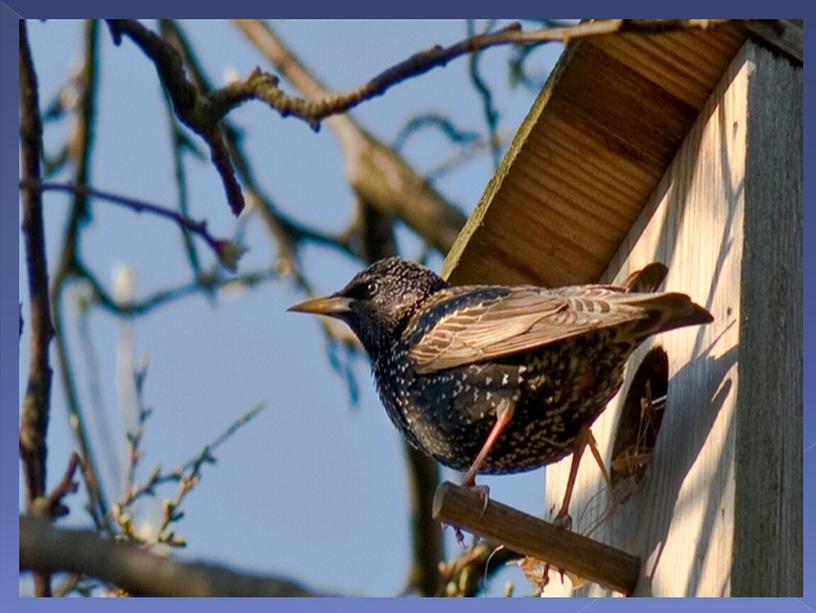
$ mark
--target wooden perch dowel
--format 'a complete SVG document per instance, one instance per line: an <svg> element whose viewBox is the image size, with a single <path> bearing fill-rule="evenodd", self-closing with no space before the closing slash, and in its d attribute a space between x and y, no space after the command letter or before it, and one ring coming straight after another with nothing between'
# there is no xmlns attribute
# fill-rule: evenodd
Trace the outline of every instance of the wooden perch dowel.
<svg viewBox="0 0 816 613"><path fill-rule="evenodd" d="M640 565L639 559L629 554L575 533L567 531L541 519L534 517L490 499L485 508L482 497L472 489L445 482L438 487L434 500L433 515L435 520L467 530L483 538L503 543L507 548L536 558L549 563L556 567L625 594L629 594L633 591L639 575Z"/></svg>

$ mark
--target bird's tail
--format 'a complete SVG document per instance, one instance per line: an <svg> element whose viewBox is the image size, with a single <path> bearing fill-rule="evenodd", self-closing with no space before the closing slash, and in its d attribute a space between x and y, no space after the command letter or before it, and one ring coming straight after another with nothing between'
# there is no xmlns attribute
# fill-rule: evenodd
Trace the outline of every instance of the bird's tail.
<svg viewBox="0 0 816 613"><path fill-rule="evenodd" d="M687 326L707 324L713 321L713 316L703 307L693 302L688 295L674 292L662 293L653 293L665 278L668 269L663 263L655 262L631 274L626 280L623 285L631 295L624 300L627 304L641 307L648 315L635 323L631 331L637 338L645 338L651 335Z"/></svg>
<svg viewBox="0 0 816 613"><path fill-rule="evenodd" d="M653 292L658 288L665 278L668 272L668 267L660 262L653 262L645 267L630 274L623 284L628 292L637 293L644 293Z"/></svg>

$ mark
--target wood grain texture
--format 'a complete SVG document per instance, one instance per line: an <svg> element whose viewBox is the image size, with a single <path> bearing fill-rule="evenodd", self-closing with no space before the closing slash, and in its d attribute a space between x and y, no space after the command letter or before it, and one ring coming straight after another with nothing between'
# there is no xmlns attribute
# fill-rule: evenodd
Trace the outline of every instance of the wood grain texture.
<svg viewBox="0 0 816 613"><path fill-rule="evenodd" d="M531 283L548 286L596 281L642 209L713 88L747 35L739 24L732 23L702 31L691 30L646 34L624 33L571 42L522 125L497 172L488 185L478 206L448 255L442 274L455 284L484 282Z"/></svg>
<svg viewBox="0 0 816 613"><path fill-rule="evenodd" d="M752 39L778 53L785 55L791 60L799 65L803 64L804 45L803 20L766 20L758 22L753 22L746 25L746 29Z"/></svg>
<svg viewBox="0 0 816 613"><path fill-rule="evenodd" d="M683 30L658 33L622 33L571 42L518 131L496 174L492 177L476 209L449 252L442 273L453 284L489 282L534 284L550 286L597 281L662 177L665 170L731 60L748 37L801 61L803 24L792 21L772 21L734 22L706 30Z"/></svg>
<svg viewBox="0 0 816 613"><path fill-rule="evenodd" d="M670 382L661 432L643 482L608 494L595 463L583 461L571 510L575 529L639 556L644 562L635 595L802 595L802 114L801 23L791 22L728 26L717 31L615 36L571 43L446 261L443 272L452 283L531 283L549 286L598 281L622 281L632 271L656 259L670 265L664 289L685 292L712 312L716 321L705 328L674 330L644 345L630 361L623 390L592 428L608 463L623 395L642 357L657 343L668 352ZM547 509L553 515L561 505L569 459L547 470ZM570 594L570 589L553 580L546 595ZM579 590L584 595L610 594L595 585Z"/></svg>
<svg viewBox="0 0 816 613"><path fill-rule="evenodd" d="M801 378L801 307L801 70L752 43L747 43L728 68L657 188L602 277L620 282L632 271L656 259L670 266L664 288L687 293L711 311L716 321L705 327L670 331L644 345L630 361L623 390L592 428L608 465L623 396L641 358L657 343L669 356L668 398L661 430L644 480L623 503L613 503L593 462L582 462L571 510L574 530L585 531L600 522L592 537L639 556L644 561L635 595L668 596L801 595ZM547 469L547 506L553 513L562 498L569 460ZM581 595L608 595L595 585L578 590ZM553 581L547 595L570 593Z"/></svg>
<svg viewBox="0 0 816 613"><path fill-rule="evenodd" d="M481 497L472 489L445 482L438 487L434 500L433 509L434 519L446 524L462 528L487 539L504 544L508 549L546 561L561 569L625 594L631 593L638 576L640 563L636 557L561 528L490 499L485 507Z"/></svg>
<svg viewBox="0 0 816 613"><path fill-rule="evenodd" d="M740 353L750 358L740 360L739 410L736 433L736 487L732 593L736 595L802 596L802 533L803 331L803 124L802 69L762 48L755 48L752 59L757 67L749 85L748 145L745 190L746 201L741 292Z"/></svg>

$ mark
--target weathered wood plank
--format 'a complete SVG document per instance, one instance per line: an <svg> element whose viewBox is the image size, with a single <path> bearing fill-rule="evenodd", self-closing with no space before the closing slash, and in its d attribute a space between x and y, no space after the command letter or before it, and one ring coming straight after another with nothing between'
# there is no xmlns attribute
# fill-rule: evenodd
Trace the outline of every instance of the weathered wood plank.
<svg viewBox="0 0 816 613"><path fill-rule="evenodd" d="M498 171L488 185L479 205L448 255L443 271L452 283L496 282L553 285L596 281L655 187L725 68L748 34L737 22L703 31L680 31L655 34L620 34L570 42L559 64L519 130Z"/></svg>
<svg viewBox="0 0 816 613"><path fill-rule="evenodd" d="M635 595L801 595L801 156L801 70L749 42L729 67L648 204L617 251L603 278L620 281L632 271L655 259L670 265L665 288L685 292L710 309L716 320L706 328L678 330L662 335L639 350L627 369L626 390L640 360L653 345L661 345L669 356L668 401L652 461L638 490L621 504L612 503L594 463L583 461L571 513L578 532L602 521L593 537L640 556L644 563ZM616 397L592 429L608 464L623 394ZM560 502L569 467L566 461L547 469L547 502L552 511ZM553 582L547 595L571 591ZM590 586L579 593L602 596L604 590Z"/></svg>
<svg viewBox="0 0 816 613"><path fill-rule="evenodd" d="M773 50L788 56L792 60L801 65L803 63L804 43L803 23L799 20L768 20L759 22L753 22L746 25L746 29L755 40Z"/></svg>
<svg viewBox="0 0 816 613"><path fill-rule="evenodd" d="M803 203L802 70L783 58L759 47L752 52L756 68L749 85L748 145L745 190L746 206L741 284L740 379L738 417L736 435L736 492L732 592L736 595L802 596L802 474L803 382L802 378L803 300Z"/></svg>
<svg viewBox="0 0 816 613"><path fill-rule="evenodd" d="M738 383L737 357L739 344L740 285L744 192L747 88L751 67L742 53L728 69L647 206L622 244L604 276L619 281L648 262L658 260L670 266L665 289L686 292L712 312L715 322L703 328L678 330L662 335L639 350L628 367L624 392L644 354L657 343L669 356L668 400L652 461L638 492L615 510L593 463L582 462L572 510L574 530L583 531L614 510L593 537L637 554L645 561L636 595L729 595L734 509L734 421ZM620 393L592 429L608 464L623 397ZM547 470L547 501L555 506L563 492L568 466L563 462Z"/></svg>

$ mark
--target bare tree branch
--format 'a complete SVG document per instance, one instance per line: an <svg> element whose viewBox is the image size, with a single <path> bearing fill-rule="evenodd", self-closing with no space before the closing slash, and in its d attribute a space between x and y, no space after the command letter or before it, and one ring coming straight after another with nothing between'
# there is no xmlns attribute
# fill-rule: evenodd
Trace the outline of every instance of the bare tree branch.
<svg viewBox="0 0 816 613"><path fill-rule="evenodd" d="M179 53L157 35L135 20L108 20L115 44L119 44L123 35L129 36L154 64L162 84L170 97L175 111L180 120L205 140L210 148L211 159L222 180L231 210L237 217L244 208L245 203L241 187L235 175L235 171L219 121L230 109L214 103L209 97L200 94L194 84L187 79Z"/></svg>
<svg viewBox="0 0 816 613"><path fill-rule="evenodd" d="M436 45L388 68L364 84L347 92L328 94L318 92L318 88L296 86L303 91L305 99L287 95L279 89L277 78L257 69L244 80L234 82L220 91L218 105L226 112L235 105L250 99L260 99L285 116L292 115L303 119L316 129L325 117L346 112L363 102L383 94L394 85L442 66L459 57L493 47L507 45L527 45L575 39L627 31L642 31L655 32L675 29L708 28L726 20L703 19L679 20L635 20L607 19L557 27L547 27L532 31L523 31L520 24L515 23L495 32L469 36L463 40L447 47ZM246 35L252 39L260 34L263 25L251 20L235 20ZM277 66L282 73L289 72Z"/></svg>
<svg viewBox="0 0 816 613"><path fill-rule="evenodd" d="M89 216L86 197L82 194L75 194L64 232L61 256L51 286L51 301L53 308L55 339L61 375L66 396L69 419L82 459L82 472L90 500L88 511L98 527L103 528L102 518L107 513L107 502L99 476L93 451L91 447L84 414L79 399L63 326L62 298L67 282L76 275L79 261L78 253L81 230ZM88 185L90 174L90 164L96 115L96 99L98 87L98 25L92 20L86 23L84 58L83 66L77 80L82 86L78 105L76 127L70 144L71 156L75 161L75 184Z"/></svg>
<svg viewBox="0 0 816 613"><path fill-rule="evenodd" d="M403 440L402 445L408 467L409 489L411 504L411 532L412 560L407 581L406 589L413 590L424 596L431 596L438 591L440 585L439 562L444 559L444 544L440 525L432 519L433 495L440 481L440 469L438 464L432 459L414 449L407 441ZM397 254L397 249L391 220L383 217L377 209L364 203L358 203L358 220L361 225L362 251L368 263Z"/></svg>
<svg viewBox="0 0 816 613"><path fill-rule="evenodd" d="M243 253L243 249L229 240L215 238L208 231L206 221L195 221L173 210L158 206L139 199L124 196L92 188L85 185L76 185L25 180L20 182L20 188L29 191L51 191L66 192L80 195L84 198L94 198L127 208L137 213L145 212L174 221L178 226L203 239L213 251L223 266L234 272L237 268L238 261Z"/></svg>
<svg viewBox="0 0 816 613"><path fill-rule="evenodd" d="M24 235L30 300L31 346L28 383L22 411L20 431L20 449L26 475L26 484L29 504L46 491L46 437L48 422L52 371L48 353L53 334L48 294L48 277L41 198L39 193L25 192L23 200L22 230ZM42 125L39 112L37 79L29 47L25 22L21 19L19 27L20 65L20 118L22 173L25 180L38 181L40 176L40 153L42 146Z"/></svg>
<svg viewBox="0 0 816 613"><path fill-rule="evenodd" d="M411 503L411 534L412 560L405 588L426 596L434 595L440 586L439 562L444 559L444 544L440 525L433 520L431 513L434 493L440 481L440 469L436 462L413 448L410 444L403 440L402 445L408 469L410 499ZM361 202L358 206L362 240L362 250L368 263L396 254L397 250L391 220L384 218L376 208Z"/></svg>
<svg viewBox="0 0 816 613"><path fill-rule="evenodd" d="M530 93L537 94L542 88L546 80L546 70L543 74L529 75L526 65L528 59L537 48L536 46L516 47L514 52L508 62L508 70L511 88L515 88L520 84Z"/></svg>
<svg viewBox="0 0 816 613"><path fill-rule="evenodd" d="M371 137L347 115L329 118L329 124L338 136L344 150L349 181L357 194L357 217L355 235L360 238L359 254L367 263L397 253L393 232L393 219L397 217L416 224L415 230L437 249L443 241L454 239L465 217L450 205L423 180L411 168L395 151ZM440 527L429 519L428 512L439 478L439 468L434 461L419 454L403 442L409 473L410 495L412 503L412 544L413 560L407 583L409 588L427 596L437 592L440 582L437 566L445 555ZM239 22L239 26L286 78L307 96L318 97L325 94L325 88L283 44L266 24L258 22ZM439 226L427 227L422 215L430 215Z"/></svg>
<svg viewBox="0 0 816 613"><path fill-rule="evenodd" d="M270 233L278 246L279 256L283 263L286 271L292 274L296 283L306 292L310 289L297 262L296 252L298 243L305 241L335 249L353 255L350 238L344 233L335 236L322 233L299 223L285 214L259 184L241 142L240 130L231 122L225 118L222 123L226 141L237 172L244 186L251 203L258 209ZM214 89L210 81L206 76L186 37L177 23L171 20L161 20L160 29L167 42L176 48L190 73L191 80L202 94L209 95Z"/></svg>
<svg viewBox="0 0 816 613"><path fill-rule="evenodd" d="M31 344L28 381L22 409L19 437L19 448L24 470L29 510L33 510L37 501L44 496L46 485L47 430L49 418L52 371L49 358L49 346L54 334L48 295L48 278L41 194L28 192L23 196L23 215L22 230L24 235L30 300ZM25 179L38 181L40 177L40 153L42 149L42 123L40 115L37 77L29 47L25 20L19 20L20 121L22 174ZM39 596L51 596L50 574L38 572L35 576L35 593Z"/></svg>
<svg viewBox="0 0 816 613"><path fill-rule="evenodd" d="M22 570L34 570L44 572L69 571L95 577L124 589L130 594L147 596L208 597L236 597L328 596L332 594L317 592L285 578L237 572L224 566L200 562L184 563L148 552L134 544L104 539L93 531L58 528L43 520L20 516L20 566Z"/></svg>
<svg viewBox="0 0 816 613"><path fill-rule="evenodd" d="M298 222L281 210L261 186L254 173L249 158L244 149L240 130L226 117L222 122L226 140L238 174L244 186L252 210L258 210L278 250L278 262L271 274L290 276L298 288L311 297L316 294L299 261L298 253L302 243L312 243L350 255L361 256L357 238L360 229L355 224L337 235L323 233ZM182 57L191 79L200 92L207 94L214 90L183 31L174 20L160 20L160 29L164 38L175 47ZM359 352L360 346L356 338L343 327L331 321L323 320L320 324L326 340L330 357L338 355L334 351L337 344L355 353Z"/></svg>
<svg viewBox="0 0 816 613"><path fill-rule="evenodd" d="M100 478L109 477L111 485L115 488L121 476L120 469L120 461L116 449L116 438L113 434L108 413L105 406L100 379L100 364L92 335L90 302L80 295L75 318L79 344L79 349L82 355L86 372L86 383L90 410L88 416L89 422L94 424L96 433L95 443L100 461L98 466L102 471Z"/></svg>
<svg viewBox="0 0 816 613"><path fill-rule="evenodd" d="M402 220L431 246L444 254L451 247L466 219L461 211L443 198L428 182L417 174L394 149L385 145L369 134L347 115L328 117L329 126L335 133L344 151L347 180L358 196L358 202L376 208L384 217ZM334 98L305 66L286 46L266 22L237 20L236 24L286 79L302 92L307 98L328 100Z"/></svg>
<svg viewBox="0 0 816 613"><path fill-rule="evenodd" d="M133 370L136 417L135 429L126 431L126 437L128 445L127 462L127 468L125 474L124 492L130 492L135 488L136 474L138 465L142 458L142 452L141 445L147 420L153 411L144 404L144 387L147 371L147 364Z"/></svg>
<svg viewBox="0 0 816 613"><path fill-rule="evenodd" d="M416 54L379 74L362 86L343 94L327 94L317 80L313 78L273 36L270 29L264 23L238 20L238 25L267 55L284 75L304 92L305 98L287 95L278 86L278 77L256 69L246 79L233 81L221 88L203 94L186 76L180 55L173 46L134 20L110 20L109 24L116 43L125 35L129 36L152 61L180 119L203 138L210 145L212 161L221 175L233 212L237 214L243 209L244 201L220 122L223 117L239 104L251 99L260 99L282 114L301 117L316 129L324 118L345 112L364 101L380 95L397 83L422 74L461 56L495 46L513 44L537 44L622 31L660 31L677 28L708 27L723 20L604 20L563 27L554 27L524 32L517 23L496 32L472 36L448 47L436 46ZM398 168L399 159L387 160L381 146L359 130L349 140L348 124L344 124L345 144L368 145L351 161L362 169L351 173L352 184L364 200L378 206L384 214L403 219L423 236L423 230L434 238L428 242L443 252L449 248L464 221L462 214L439 204L440 198L429 198L436 201L435 206L423 206L423 202L413 199L414 207L431 220L430 224L420 224L420 217L399 206L401 200L383 192L381 177L384 167ZM446 229L451 222L456 226L453 236L445 240L433 233L433 224ZM411 186L407 172L401 187L413 187L413 191L422 192L421 185ZM377 178L377 186L369 179L358 179L372 176Z"/></svg>

